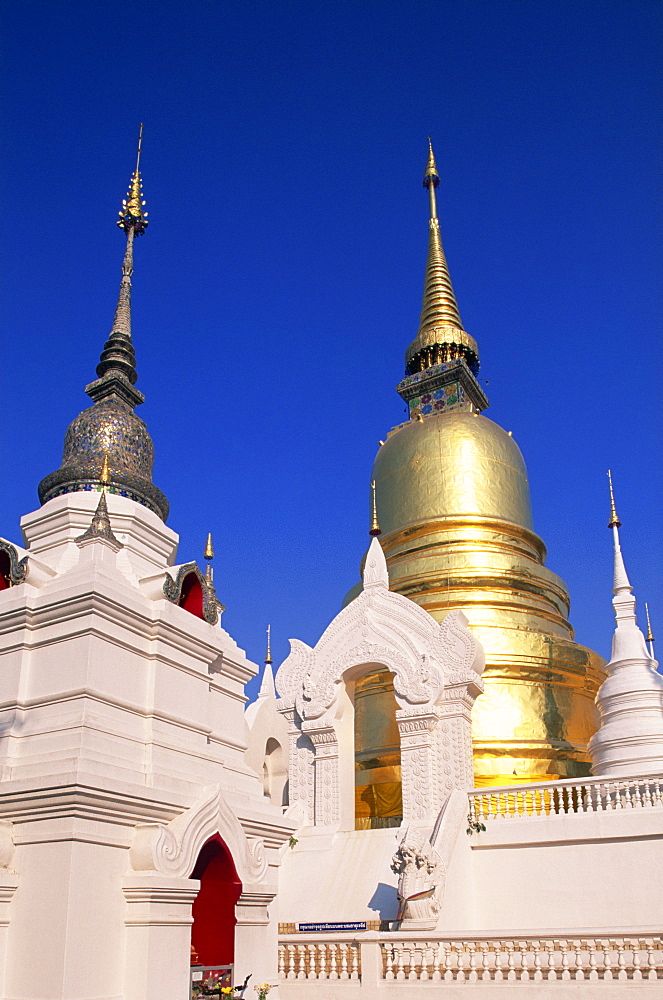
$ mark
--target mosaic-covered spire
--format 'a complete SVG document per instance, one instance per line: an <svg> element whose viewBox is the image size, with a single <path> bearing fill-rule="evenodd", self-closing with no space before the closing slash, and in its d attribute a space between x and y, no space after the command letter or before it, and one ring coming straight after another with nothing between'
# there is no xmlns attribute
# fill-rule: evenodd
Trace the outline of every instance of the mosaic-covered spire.
<svg viewBox="0 0 663 1000"><path fill-rule="evenodd" d="M98 379L86 387L86 392L95 402L110 395L118 395L129 405L134 407L144 401L144 395L134 388L137 377L131 327L131 280L133 272L133 246L135 236L143 234L148 224L142 196L142 182L140 174L140 162L143 127L141 123L139 133L136 166L130 181L127 197L123 200L117 224L126 234L126 242L119 293L111 333L102 353L96 371Z"/></svg>
<svg viewBox="0 0 663 1000"><path fill-rule="evenodd" d="M166 496L151 482L154 453L153 444L144 422L132 411L145 400L135 385L137 377L131 327L131 279L133 272L133 245L135 236L143 233L147 226L140 172L142 124L139 133L136 166L131 177L129 189L119 214L118 226L125 232L126 240L119 294L110 336L105 344L96 371L97 379L84 390L95 404L78 415L66 432L61 467L39 483L39 497L42 504L61 494L106 488L108 492L121 494L148 507L165 521L169 507Z"/></svg>
<svg viewBox="0 0 663 1000"><path fill-rule="evenodd" d="M440 180L430 137L429 141L429 154L422 184L428 189L430 211L428 253L425 276L422 308L417 336L406 352L406 374L422 371L441 362L463 358L474 373L478 370L478 348L476 342L463 328L442 244L435 192Z"/></svg>

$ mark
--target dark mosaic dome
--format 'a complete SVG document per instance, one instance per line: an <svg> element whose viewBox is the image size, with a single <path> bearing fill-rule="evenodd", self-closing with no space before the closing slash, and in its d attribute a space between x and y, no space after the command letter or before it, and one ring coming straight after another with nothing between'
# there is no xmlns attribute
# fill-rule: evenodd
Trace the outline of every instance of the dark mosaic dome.
<svg viewBox="0 0 663 1000"><path fill-rule="evenodd" d="M166 497L151 481L154 455L154 447L145 423L120 399L113 395L102 399L78 415L68 428L65 437L61 467L43 479L39 486L39 497L42 504L56 496L66 493L99 488L105 458L107 457L110 481L106 488L111 492L126 496L148 507L165 521L169 506Z"/></svg>

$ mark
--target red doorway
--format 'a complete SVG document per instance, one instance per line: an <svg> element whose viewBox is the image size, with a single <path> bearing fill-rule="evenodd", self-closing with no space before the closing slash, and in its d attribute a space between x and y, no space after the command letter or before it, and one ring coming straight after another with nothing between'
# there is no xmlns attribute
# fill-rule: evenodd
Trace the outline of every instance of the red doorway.
<svg viewBox="0 0 663 1000"><path fill-rule="evenodd" d="M190 877L201 881L201 886L192 908L193 921L192 930L192 960L195 964L214 965L231 964L234 960L235 905L241 892L242 887L229 851L219 836L215 835L203 847Z"/></svg>

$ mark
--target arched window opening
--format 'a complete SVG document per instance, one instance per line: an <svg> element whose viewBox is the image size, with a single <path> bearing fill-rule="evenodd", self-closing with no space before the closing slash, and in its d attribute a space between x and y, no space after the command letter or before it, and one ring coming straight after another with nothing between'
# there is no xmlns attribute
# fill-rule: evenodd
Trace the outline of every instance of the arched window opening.
<svg viewBox="0 0 663 1000"><path fill-rule="evenodd" d="M11 562L8 552L0 550L0 591L9 588L11 585Z"/></svg>
<svg viewBox="0 0 663 1000"><path fill-rule="evenodd" d="M265 749L265 755L263 765L263 793L274 805L287 805L287 763L285 754L281 745L276 739L270 737L267 741Z"/></svg>
<svg viewBox="0 0 663 1000"><path fill-rule="evenodd" d="M215 965L231 964L234 960L235 905L242 891L242 887L229 851L217 834L202 849L190 878L200 879L201 886L192 908L191 958L192 964Z"/></svg>
<svg viewBox="0 0 663 1000"><path fill-rule="evenodd" d="M354 704L355 788L355 829L371 829L400 826L403 819L400 738L395 714L397 707L392 676L388 670L380 669L365 675L355 682Z"/></svg>
<svg viewBox="0 0 663 1000"><path fill-rule="evenodd" d="M191 571L184 579L182 583L181 595L177 604L182 608L197 617L203 619L204 617L203 611L204 597L201 584L196 574Z"/></svg>

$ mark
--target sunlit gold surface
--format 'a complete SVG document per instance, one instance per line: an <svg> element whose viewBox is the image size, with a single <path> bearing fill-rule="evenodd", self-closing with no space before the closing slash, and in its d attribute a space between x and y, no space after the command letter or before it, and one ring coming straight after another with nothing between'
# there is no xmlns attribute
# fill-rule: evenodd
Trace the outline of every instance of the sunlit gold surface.
<svg viewBox="0 0 663 1000"><path fill-rule="evenodd" d="M391 674L387 669L366 674L355 683L355 825L358 830L399 825L402 819L402 800L400 740L395 714L397 707Z"/></svg>
<svg viewBox="0 0 663 1000"><path fill-rule="evenodd" d="M451 610L461 607L486 651L485 692L477 701L473 714L475 778L478 785L578 776L589 773L588 740L598 726L593 698L604 677L601 657L576 643L568 620L569 598L563 581L543 565L545 546L532 530L528 482L523 459L513 438L486 417L458 411L407 423L392 431L376 458L372 477L376 482L377 508L392 589L416 601L440 621Z"/></svg>

